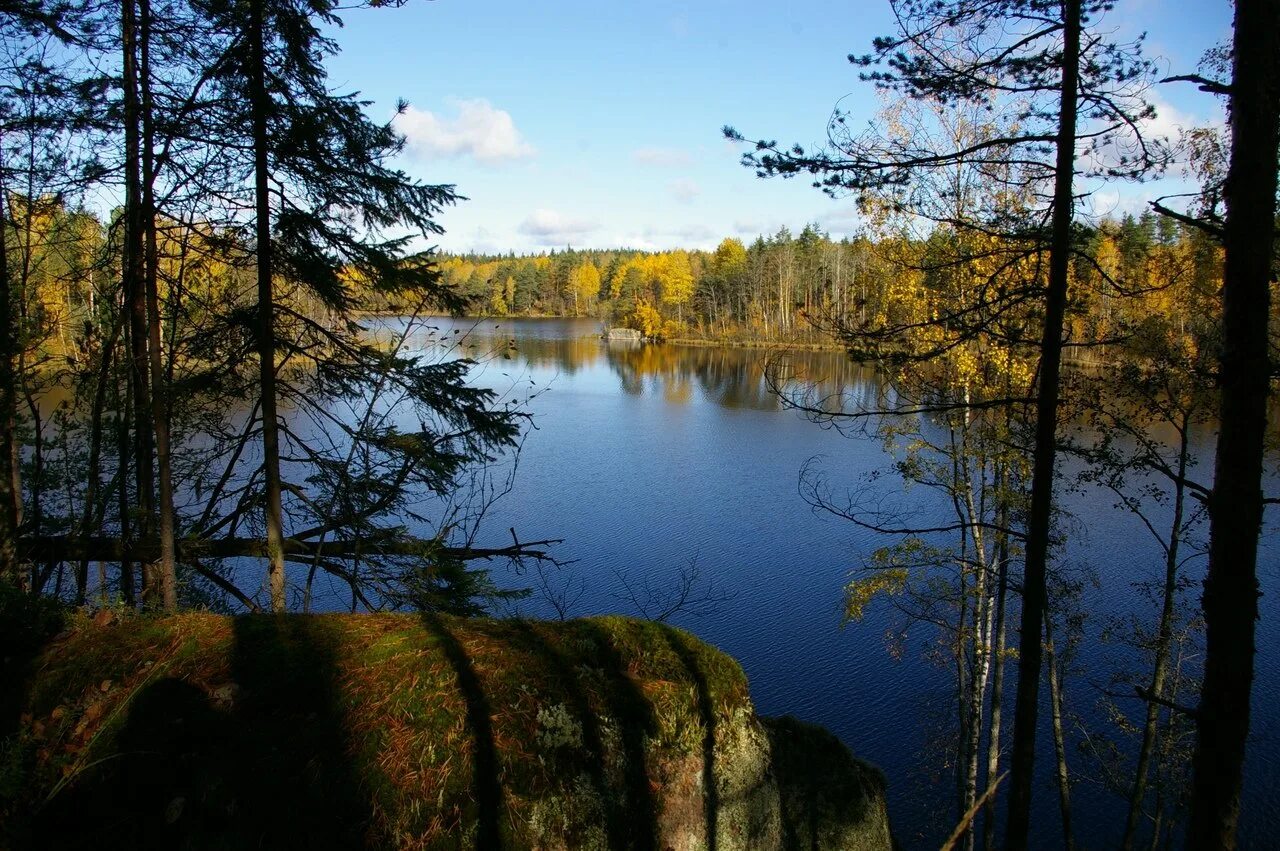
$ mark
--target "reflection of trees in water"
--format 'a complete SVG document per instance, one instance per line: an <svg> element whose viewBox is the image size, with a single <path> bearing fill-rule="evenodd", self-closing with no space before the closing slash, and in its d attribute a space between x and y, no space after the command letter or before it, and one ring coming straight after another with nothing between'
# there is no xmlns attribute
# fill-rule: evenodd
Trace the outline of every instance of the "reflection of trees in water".
<svg viewBox="0 0 1280 851"><path fill-rule="evenodd" d="M812 352L797 351L770 355L765 366L770 392L774 395L781 394L792 400L803 400L803 406L832 414L859 412L884 408L893 391L890 382L874 366L852 361L843 355L831 352Z"/></svg>
<svg viewBox="0 0 1280 851"><path fill-rule="evenodd" d="M669 404L685 404L692 400L693 380L696 373L692 361L683 357L684 350L668 345L647 344L638 346L618 346L610 344L603 349L606 362L619 377L622 389L628 395L643 395L646 391L655 395L660 394Z"/></svg>
<svg viewBox="0 0 1280 851"><path fill-rule="evenodd" d="M518 323L496 324L492 320L456 319L441 318L429 328L409 339L410 346L417 351L442 351L485 362L496 357L519 356L530 366L570 375L598 360L601 342L597 335L571 335L579 329L571 326L561 330L569 332L563 336L541 336L538 326L532 326L535 333L529 334L530 327ZM394 318L383 321L394 330Z"/></svg>
<svg viewBox="0 0 1280 851"><path fill-rule="evenodd" d="M514 341L514 349L531 367L546 368L565 375L572 375L599 360L601 341L595 337L578 337L553 339L517 336Z"/></svg>
<svg viewBox="0 0 1280 851"><path fill-rule="evenodd" d="M813 384L815 391L832 400L846 400L877 392L872 371L834 352L789 352L782 354L760 350L666 345L645 345L638 347L610 346L603 348L605 359L620 378L624 392L640 395L647 388L674 403L691 399L691 386L696 383L705 399L722 407L769 411L781 410L781 406L765 379L765 370L785 362L786 374Z"/></svg>
<svg viewBox="0 0 1280 851"><path fill-rule="evenodd" d="M782 407L765 379L766 369L789 382L802 382L808 393L830 407L848 410L883 403L884 385L872 368L849 361L842 353L829 351L780 351L709 346L687 346L602 340L597 334L582 334L577 326L562 327L563 335L543 336L541 326L523 326L513 322L497 328L490 325L449 326L443 322L434 339L440 344L457 346L460 352L475 357L472 349L495 354L512 349L529 367L572 375L603 362L618 376L623 393L634 396L653 394L674 405L691 403L696 386L706 400L721 407L777 412Z"/></svg>

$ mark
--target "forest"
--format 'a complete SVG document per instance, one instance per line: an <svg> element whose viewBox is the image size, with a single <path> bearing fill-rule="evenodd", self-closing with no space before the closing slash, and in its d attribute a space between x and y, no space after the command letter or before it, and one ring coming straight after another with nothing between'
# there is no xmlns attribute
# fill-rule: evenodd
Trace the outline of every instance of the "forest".
<svg viewBox="0 0 1280 851"><path fill-rule="evenodd" d="M945 291L946 258L954 255L954 229L937 229L921 237L903 232L835 241L815 224L807 224L795 236L785 227L769 237L759 236L748 245L736 238L724 238L714 251L645 252L622 250L564 250L529 256L439 255L438 264L446 285L468 298L471 316L592 316L610 325L634 328L650 339L734 342L839 344L827 320L854 315L859 323L888 321L889 312ZM1178 301L1194 310L1194 292L1208 294L1220 287L1221 248L1203 232L1149 211L1101 223L1080 232L1081 253L1072 269L1071 339L1104 357L1108 340L1128 340L1126 330L1154 317L1176 313ZM1119 298L1108 281L1136 282L1133 297Z"/></svg>
<svg viewBox="0 0 1280 851"><path fill-rule="evenodd" d="M476 781L430 837L471 836L479 847L519 846L497 823L491 717L471 662L443 623L519 658L540 626L486 624L530 590L494 581L496 563L531 579L561 568L556 540L482 535L484 517L505 493L534 422L527 398L476 383L473 371L510 354L447 339L425 352L417 344L437 317L589 317L642 334L641 370L680 343L831 349L879 376L876 398L845 399L785 358L770 359L761 379L783 406L829 429L869 432L893 454L896 478L940 496L947 511L925 524L838 488L818 461L798 471L801 500L884 541L842 589L846 622L883 603L933 630L954 697L946 763L956 827L947 847L1026 849L1050 769L1062 847L1075 847L1082 814L1072 812L1061 684L1083 632L1080 582L1061 562L1064 491L1100 486L1150 532L1165 569L1160 581L1132 593L1147 603L1116 638L1140 661L1114 694L1114 730L1090 742L1098 780L1125 802L1122 847L1234 848L1241 815L1260 604L1258 550L1276 444L1273 395L1280 338L1277 154L1280 150L1280 1L1238 2L1232 40L1168 81L1221 98L1230 123L1158 139L1148 130L1156 68L1139 43L1116 43L1101 21L1113 4L1086 0L892 0L899 28L848 59L884 97L874 126L836 109L817 149L722 130L741 153L743 181L798 178L860 211L859 235L835 240L816 223L701 250L565 249L533 254L451 254L429 248L459 188L422 182L401 168L405 137L328 79L343 15L397 15L397 2L350 8L291 0L7 0L0 8L0 582L5 681L25 684L2 700L0 778L0 842L41 848L38 798L91 782L98 762L59 763L30 718L38 656L65 624L136 623L148 643L188 612L279 617L207 628L207 634L308 631L322 579L353 613L414 612L464 691ZM702 759L707 837L735 827L717 813L714 694L740 699L731 671L713 688L695 664L721 665L666 629L609 624L605 638L580 636L537 657L558 676L583 646L622 640L657 686L687 677L706 738L688 747ZM599 694L563 698L579 715L603 699L618 721L565 723L565 740L602 754L620 741L627 792L610 806L608 847L656 847L658 836L625 829L627 814L646 797L636 686L618 673ZM1101 186L1152 179L1183 162L1196 192L1159 198L1138 214L1092 216L1084 199ZM1193 433L1216 432L1213 458L1196 458ZM342 639L377 643L356 620ZM294 684L333 702L336 685ZM589 768L581 775L603 789L609 771ZM668 599L688 604L695 574Z"/></svg>

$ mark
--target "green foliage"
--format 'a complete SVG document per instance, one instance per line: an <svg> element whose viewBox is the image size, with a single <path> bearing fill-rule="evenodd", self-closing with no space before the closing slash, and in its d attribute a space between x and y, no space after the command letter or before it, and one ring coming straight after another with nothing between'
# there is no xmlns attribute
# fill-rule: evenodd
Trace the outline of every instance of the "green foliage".
<svg viewBox="0 0 1280 851"><path fill-rule="evenodd" d="M338 8L293 0L214 0L156 6L164 27L132 26L151 7L102 10L124 37L103 50L88 36L62 47L72 71L101 65L108 76L145 54L151 66L141 93L131 72L108 82L125 88L124 107L87 97L70 107L47 73L36 74L28 105L51 114L37 124L54 160L64 142L121 160L134 175L149 156L146 190L160 200L153 210L131 182L112 227L73 207L76 195L63 191L70 164L15 162L16 140L5 95L3 185L28 187L29 196L3 197L5 294L12 294L22 368L3 384L38 401L55 378L65 389L50 415L32 400L36 445L18 449L30 535L72 535L122 539L153 534L160 494L145 464L155 444L158 468L169 462L188 510L174 517L175 537L189 542L264 535L272 502L283 501L284 535L311 542L334 538L406 541L405 517L415 512L431 543L468 534L481 513L465 491L484 477L483 467L514 447L525 415L493 392L468 385L469 359L437 363L404 345L429 311L460 311L470 296L444 283L431 255L417 250L415 240L442 233L435 216L458 198L452 186L423 184L392 165L403 141L389 123L372 121L358 95L336 91L325 70L338 46L325 32L341 25ZM476 570L388 557L371 572L402 597L428 599L438 608L453 582L457 607L468 593L492 590ZM204 563L186 575L186 601L249 606L256 588L237 589L225 564ZM417 319L390 348L377 340L362 318L390 304ZM120 304L122 278L154 277L156 305ZM30 28L14 35L13 56L39 57L47 36ZM517 299L513 277L482 294L502 313ZM132 601L136 582L121 565L107 581ZM40 69L0 63L7 93L19 93L14 77ZM142 263L133 242L148 221L157 231ZM31 570L31 585L46 592L55 570L43 564ZM89 586L85 558L71 569L79 599ZM282 499L264 482L286 457ZM87 28L100 11L66 7L66 15ZM109 81L94 78L75 89L87 96ZM253 175L263 170L268 199L258 199ZM313 569L356 575L328 559ZM171 451L160 451L154 437L168 431ZM262 270L266 295L253 285ZM23 165L29 180L10 179ZM397 568L410 582L397 587Z"/></svg>
<svg viewBox="0 0 1280 851"><path fill-rule="evenodd" d="M485 614L495 602L522 599L532 593L527 589L500 589L492 580L487 569L468 567L465 561L442 552L442 547L428 543L425 547L421 557L410 562L403 568L394 586L385 590L384 596L389 602L402 607L423 612L437 612L461 616L477 616Z"/></svg>
<svg viewBox="0 0 1280 851"><path fill-rule="evenodd" d="M890 595L901 593L909 580L909 571L903 567L880 566L868 575L851 580L845 587L844 621L861 621L867 607L877 595L883 594Z"/></svg>

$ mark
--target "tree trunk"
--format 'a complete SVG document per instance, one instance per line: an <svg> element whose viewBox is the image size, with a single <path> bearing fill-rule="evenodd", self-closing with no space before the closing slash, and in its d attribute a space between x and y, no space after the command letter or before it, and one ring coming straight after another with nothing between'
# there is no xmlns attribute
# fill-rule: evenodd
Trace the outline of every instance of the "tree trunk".
<svg viewBox="0 0 1280 851"><path fill-rule="evenodd" d="M154 433L158 483L158 526L160 559L155 566L158 576L161 603L166 611L177 611L177 587L174 545L175 534L168 399L161 349L161 316L159 308L158 279L157 213L154 196L156 173L154 150L154 121L150 69L151 17L150 0L139 0L141 63L140 72L142 123L142 207L145 238L145 287L148 339L151 410L150 423Z"/></svg>
<svg viewBox="0 0 1280 851"><path fill-rule="evenodd" d="M1056 453L1056 432L1063 328L1067 295L1073 209L1073 186L1081 25L1080 0L1063 0L1064 36L1061 92L1048 283L1040 359L1032 481L1024 575L1024 587L1019 640L1019 664L1012 747L1010 796L1005 841L1006 851L1024 851L1027 846L1030 820L1042 648L1042 632L1047 601L1046 577Z"/></svg>
<svg viewBox="0 0 1280 851"><path fill-rule="evenodd" d="M118 521L122 541L131 541L131 524L128 486L130 459L128 413L131 401L130 383L126 379L123 383L123 392L117 383L116 403L117 419L116 428L118 471L116 478ZM128 552L123 552L120 561L119 585L122 601L131 608L136 605L134 567L134 560ZM122 319L122 326L127 337L128 330Z"/></svg>
<svg viewBox="0 0 1280 851"><path fill-rule="evenodd" d="M279 613L286 609L284 545L276 382L271 221L269 186L268 137L268 115L271 99L266 84L266 25L265 0L253 0L248 34L250 45L250 90L254 154L258 305L257 328L257 346L260 365L260 388L265 489L264 498L264 516L267 545L269 591L272 611Z"/></svg>
<svg viewBox="0 0 1280 851"><path fill-rule="evenodd" d="M138 536L147 540L155 533L153 490L154 486L153 449L148 359L143 204L142 200L141 121L137 60L138 34L135 0L122 0L123 97L125 133L125 230L122 261L123 288L130 328L130 380L133 394L134 464L137 478ZM143 567L143 605L157 606L161 600L160 576L156 563L145 563Z"/></svg>
<svg viewBox="0 0 1280 851"><path fill-rule="evenodd" d="M1009 558L1007 538L1000 532L996 550L997 576L997 587L994 608L994 632L992 668L992 682L990 702L986 782L989 789L999 775L1000 745L1002 714L1006 635L1007 630L1006 607L1008 584L1008 566ZM996 817L994 795L984 805L984 836L983 847L989 851L995 848ZM1002 506L998 514L997 525L1003 529L1007 522L1007 513L1003 506L1006 499L1002 494ZM1003 474L997 474L997 492L1003 494L1004 482Z"/></svg>
<svg viewBox="0 0 1280 851"><path fill-rule="evenodd" d="M43 425L38 407L29 387L24 383L22 387L22 394L33 428L32 475L29 488L30 500L30 514L26 521L31 534L39 536L44 532L42 525L43 513L42 501L45 476L45 464L43 434ZM42 592L45 580L52 572L53 564L45 560L46 569L40 570L37 560L28 560L32 562L28 590L36 596ZM26 376L26 366L23 362L24 358L20 354L19 361L19 375Z"/></svg>
<svg viewBox="0 0 1280 851"><path fill-rule="evenodd" d="M82 535L87 537L99 531L101 518L106 512L99 512L98 507L101 470L101 453L103 438L103 415L106 405L106 394L111 372L115 346L120 335L122 317L117 317L101 349L99 367L90 417L90 435L85 503L80 526ZM81 559L77 569L77 606L85 602L87 590L89 558Z"/></svg>
<svg viewBox="0 0 1280 851"><path fill-rule="evenodd" d="M16 551L16 541L21 520L21 482L17 428L17 352L19 345L19 329L14 303L16 298L9 273L7 245L7 213L8 189L0 179L0 578L18 585L20 579Z"/></svg>
<svg viewBox="0 0 1280 851"><path fill-rule="evenodd" d="M1180 729L1190 721L1179 713L1168 711L1165 715L1162 733L1157 737L1159 742L1159 756L1155 763L1155 793L1153 830L1148 848L1152 851L1158 851L1159 847L1173 848L1173 832L1176 816L1170 817L1171 806L1179 807L1178 815L1185 810L1185 793L1186 780L1174 769L1176 764L1174 752ZM1179 651L1169 670L1170 694L1177 694L1181 691L1182 670L1186 657L1183 647L1179 643Z"/></svg>
<svg viewBox="0 0 1280 851"><path fill-rule="evenodd" d="M979 780L980 748L984 725L984 708L990 675L993 628L993 607L990 595L991 565L984 548L978 550L979 578L974 593L978 609L974 618L973 667L969 714L970 718L969 740L966 746L965 813L973 808L979 793ZM963 847L971 851L976 847L977 833L975 823L971 822L965 834Z"/></svg>
<svg viewBox="0 0 1280 851"><path fill-rule="evenodd" d="M1206 627L1206 644L1187 845L1191 849L1227 849L1235 847L1250 710L1259 592L1255 565L1263 510L1261 490L1270 365L1268 355L1269 284L1272 272L1280 124L1280 2L1276 0L1244 0L1236 4L1231 92L1231 158L1225 186L1226 216L1224 225L1223 338L1219 370L1220 412L1214 483L1210 499L1210 554L1202 601Z"/></svg>
<svg viewBox="0 0 1280 851"><path fill-rule="evenodd" d="M1181 533L1185 507L1185 479L1190 452L1189 441L1189 417L1184 416L1179 426L1180 443L1173 516L1166 551L1165 575L1162 590L1162 605L1151 678L1149 685L1149 697L1163 697L1172 642L1173 617L1175 610ZM1132 850L1147 793L1148 777L1157 739L1160 705L1148 698L1142 740L1129 799L1127 818L1121 844L1122 851Z"/></svg>
<svg viewBox="0 0 1280 851"><path fill-rule="evenodd" d="M990 589L991 561L987 552L987 543L979 522L983 515L974 498L975 487L986 489L986 460L984 455L973 453L968 438L972 427L970 410L971 392L967 382L963 394L965 406L960 441L953 468L961 484L962 498L958 507L960 519L971 524L969 536L973 547L974 585L968 596L972 601L967 684L962 693L968 704L961 712L965 720L961 727L965 739L962 743L960 813L962 817L972 809L978 796L979 762L980 747L984 724L984 707L989 676L992 628ZM962 847L967 851L975 848L976 832L971 821L965 832ZM976 460L980 473L976 486L970 460Z"/></svg>
<svg viewBox="0 0 1280 851"><path fill-rule="evenodd" d="M1070 798L1070 781L1066 758L1065 741L1062 716L1063 699L1056 652L1052 635L1051 618L1045 617L1045 646L1047 678L1049 682L1053 737L1055 747L1056 769L1055 777L1058 788L1064 847L1068 851L1073 851L1074 847Z"/></svg>

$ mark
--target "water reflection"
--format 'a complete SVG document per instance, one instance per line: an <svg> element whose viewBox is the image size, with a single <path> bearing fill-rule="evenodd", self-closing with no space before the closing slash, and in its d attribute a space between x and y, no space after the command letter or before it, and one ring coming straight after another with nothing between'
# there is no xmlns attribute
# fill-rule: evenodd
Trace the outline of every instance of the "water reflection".
<svg viewBox="0 0 1280 851"><path fill-rule="evenodd" d="M942 766L936 709L954 712L954 696L940 692L924 639L901 631L888 606L872 610L862 622L840 630L841 592L850 574L888 540L816 514L796 494L797 472L818 455L836 483L880 507L930 512L938 507L926 489L903 490L896 476L878 476L895 462L879 440L847 440L785 411L766 378L769 369L808 393L804 401L827 411L893 407L885 381L836 352L797 352L605 342L595 320L441 321L419 344L445 358L452 351L496 358L501 370L477 370L479 381L499 381L496 372L535 379L539 389L561 377L553 392L531 407L538 432L526 443L514 489L485 521L498 533L514 528L567 541L556 553L575 567L562 586L580 588L571 615L629 610L619 577L625 574L660 588L692 561L737 595L717 611L683 623L742 662L760 712L793 714L826 726L891 777L890 808L899 824L921 826L921 836L903 836L909 847L938 847L930 814L951 804L953 790L927 769ZM1136 518L1096 490L1069 487L1081 465L1064 458L1059 499L1063 536L1058 560L1075 574L1090 576L1080 598L1090 636L1074 657L1076 673L1065 686L1083 725L1109 723L1097 713L1097 690L1118 672L1133 671L1135 659L1098 637L1108 624L1144 617L1146 601L1133 588L1161 570L1161 556ZM1280 786L1280 702L1276 701L1280 620L1265 617L1260 624L1254 726L1258 741L1246 783L1246 837L1272 835L1276 819L1265 803ZM1076 789L1080 806L1097 815L1081 844L1112 846L1124 814L1104 787ZM1269 600L1280 577L1273 524L1264 535L1260 569ZM1055 802L1045 794L1036 801L1043 842L1053 839ZM1196 433L1193 448L1202 459L1212 458L1212 427ZM548 605L531 614L555 616Z"/></svg>
<svg viewBox="0 0 1280 851"><path fill-rule="evenodd" d="M695 400L695 390L701 400L725 408L776 412L784 406L770 389L766 374L802 380L825 408L842 407L847 409L871 405L881 397L885 389L872 369L851 362L838 351L793 351L783 353L757 349L657 344L601 339L601 325L594 320L437 320L430 329L413 338L413 344L424 349L445 348L481 358L514 352L530 369L571 376L590 370L607 370L616 377L621 392L630 396L652 396L672 405L686 405Z"/></svg>

